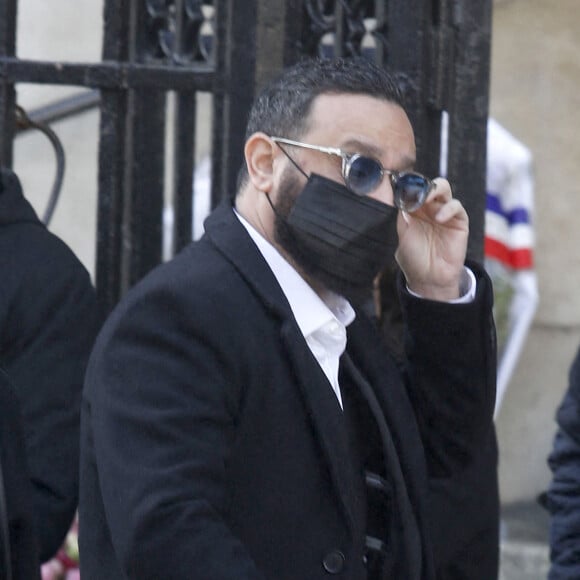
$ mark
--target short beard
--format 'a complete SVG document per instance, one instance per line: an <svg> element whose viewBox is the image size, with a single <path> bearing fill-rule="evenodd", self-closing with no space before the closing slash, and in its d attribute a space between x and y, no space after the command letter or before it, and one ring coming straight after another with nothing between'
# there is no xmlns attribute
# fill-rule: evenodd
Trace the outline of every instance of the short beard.
<svg viewBox="0 0 580 580"><path fill-rule="evenodd" d="M310 249L302 243L294 234L287 221L296 200L302 190L301 182L294 169L289 167L282 176L276 201L273 205L275 214L274 227L274 240L286 253L305 279L314 281L328 290L345 298L357 306L362 306L372 300L372 288L363 287L348 282L330 274L320 268Z"/></svg>

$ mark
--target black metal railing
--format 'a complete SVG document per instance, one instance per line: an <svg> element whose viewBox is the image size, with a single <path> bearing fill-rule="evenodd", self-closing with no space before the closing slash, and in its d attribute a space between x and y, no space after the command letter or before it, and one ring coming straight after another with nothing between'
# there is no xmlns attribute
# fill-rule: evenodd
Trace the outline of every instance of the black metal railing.
<svg viewBox="0 0 580 580"><path fill-rule="evenodd" d="M15 86L22 82L91 88L82 107L100 106L100 119L96 280L100 301L108 312L127 288L162 260L162 216L166 170L173 176L170 194L174 207L175 225L172 244L176 251L191 240L192 182L196 151L197 100L200 92L212 94L212 204L233 190L242 155L246 114L257 89L283 66L305 56L365 55L398 72L402 84L407 88L409 111L416 133L419 169L430 175L439 174L441 117L443 110L449 113L448 175L471 218L470 254L475 259L482 259L485 200L486 132L488 104L491 16L491 0L153 0L104 0L103 62L93 63L32 61L19 59L16 53L17 0L0 0L0 164L11 167L16 126ZM54 104L44 115L59 119L72 111ZM172 139L173 167L165 167L167 140ZM174 107L168 115L169 96Z"/></svg>

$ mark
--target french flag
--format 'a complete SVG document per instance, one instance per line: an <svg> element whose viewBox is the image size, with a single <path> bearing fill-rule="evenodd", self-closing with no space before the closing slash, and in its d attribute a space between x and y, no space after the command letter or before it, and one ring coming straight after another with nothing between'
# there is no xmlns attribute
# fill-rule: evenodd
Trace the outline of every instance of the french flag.
<svg viewBox="0 0 580 580"><path fill-rule="evenodd" d="M526 270L533 268L534 231L533 226L533 189L532 156L530 151L492 118L488 122L487 175L486 187L487 191L485 225L485 255L487 259L497 260L512 271Z"/></svg>

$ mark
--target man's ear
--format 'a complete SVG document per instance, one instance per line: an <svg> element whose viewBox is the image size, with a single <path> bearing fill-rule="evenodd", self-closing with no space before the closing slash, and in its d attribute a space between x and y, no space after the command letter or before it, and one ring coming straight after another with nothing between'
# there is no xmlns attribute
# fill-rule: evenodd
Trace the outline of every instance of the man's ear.
<svg viewBox="0 0 580 580"><path fill-rule="evenodd" d="M250 181L257 190L267 192L271 191L273 180L273 173L274 143L265 133L257 132L250 136L245 145L244 154Z"/></svg>

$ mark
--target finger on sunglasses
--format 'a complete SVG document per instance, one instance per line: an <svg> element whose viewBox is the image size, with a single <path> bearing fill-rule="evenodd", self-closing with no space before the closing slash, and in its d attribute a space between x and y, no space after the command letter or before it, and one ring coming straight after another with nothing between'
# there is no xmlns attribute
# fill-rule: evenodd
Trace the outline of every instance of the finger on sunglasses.
<svg viewBox="0 0 580 580"><path fill-rule="evenodd" d="M429 199L433 199L435 197L441 198L446 201L447 201L453 198L453 194L450 182L445 178L441 177L437 177L432 180L433 186L431 193L430 191Z"/></svg>
<svg viewBox="0 0 580 580"><path fill-rule="evenodd" d="M457 198L453 198L442 204L435 216L436 221L441 224L449 223L453 220L457 220L460 222L465 222L467 227L468 221L468 215L462 203Z"/></svg>
<svg viewBox="0 0 580 580"><path fill-rule="evenodd" d="M432 208L442 205L453 199L453 197L449 183L446 179L438 177L431 181L432 186L425 200L424 205L428 205Z"/></svg>

